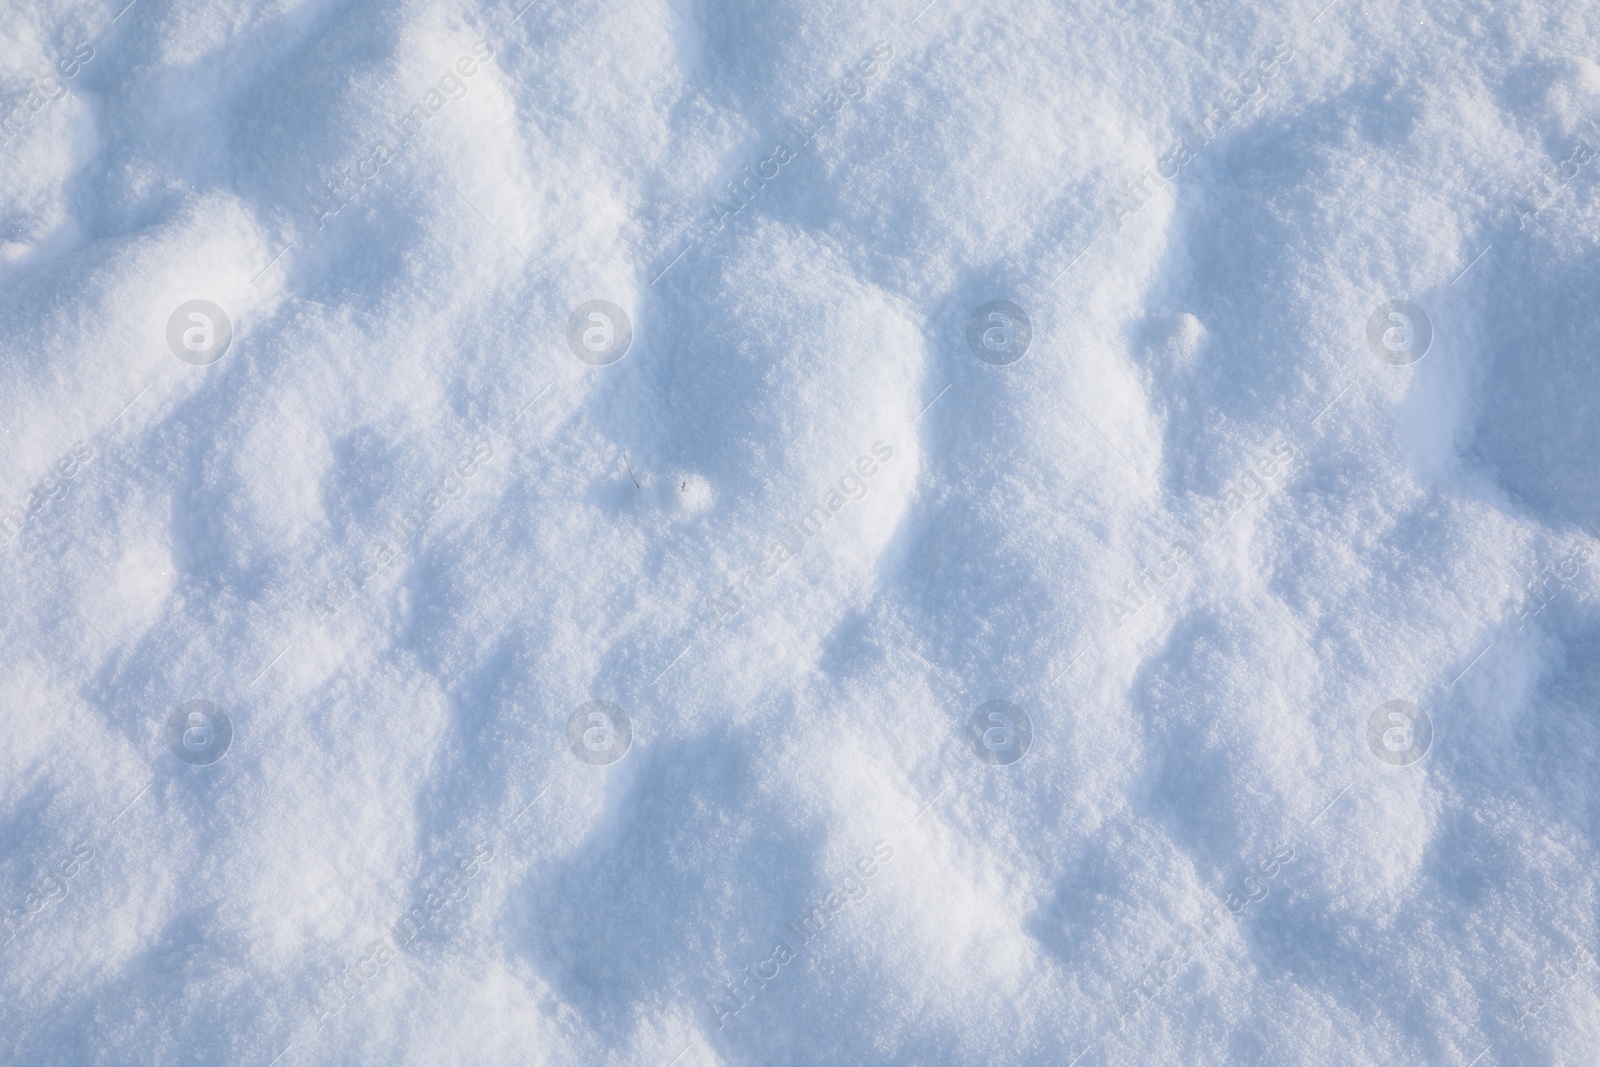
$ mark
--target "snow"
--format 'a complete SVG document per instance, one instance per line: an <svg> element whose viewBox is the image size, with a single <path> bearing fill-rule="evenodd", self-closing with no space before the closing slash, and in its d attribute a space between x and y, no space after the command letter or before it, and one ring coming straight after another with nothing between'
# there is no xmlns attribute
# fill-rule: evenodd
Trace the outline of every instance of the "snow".
<svg viewBox="0 0 1600 1067"><path fill-rule="evenodd" d="M0 539L0 1064L111 1064L1578 1064L1600 1050L1600 720L1600 365L1592 356L1600 266L1600 4L1437 2L809 2L465 0L0 0Z"/></svg>

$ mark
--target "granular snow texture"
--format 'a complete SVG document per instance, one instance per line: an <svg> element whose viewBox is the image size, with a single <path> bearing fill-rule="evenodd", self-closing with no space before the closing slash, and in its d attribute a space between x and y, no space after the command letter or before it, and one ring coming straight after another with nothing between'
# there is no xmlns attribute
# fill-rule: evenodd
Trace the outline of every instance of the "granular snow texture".
<svg viewBox="0 0 1600 1067"><path fill-rule="evenodd" d="M0 1063L27 1065L575 1064L1590 1065L1600 1061L1600 358L1600 1L1132 0L0 0L0 702Z"/></svg>

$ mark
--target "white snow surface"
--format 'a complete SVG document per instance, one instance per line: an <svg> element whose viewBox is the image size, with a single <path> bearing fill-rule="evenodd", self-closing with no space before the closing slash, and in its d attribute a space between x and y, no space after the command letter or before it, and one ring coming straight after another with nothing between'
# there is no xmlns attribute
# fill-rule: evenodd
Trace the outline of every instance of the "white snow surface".
<svg viewBox="0 0 1600 1067"><path fill-rule="evenodd" d="M1593 1064L1600 1060L1600 358L1600 3L1595 0L976 0L0 0L0 505L0 1062L11 1064L677 1064ZM622 308L633 332L620 360L591 364L568 341L573 313L592 300ZM1020 360L979 360L967 320L992 299L1021 307L1032 331ZM198 299L225 312L232 339L209 364L168 340ZM218 761L179 759L192 721L210 743L233 730Z"/></svg>

